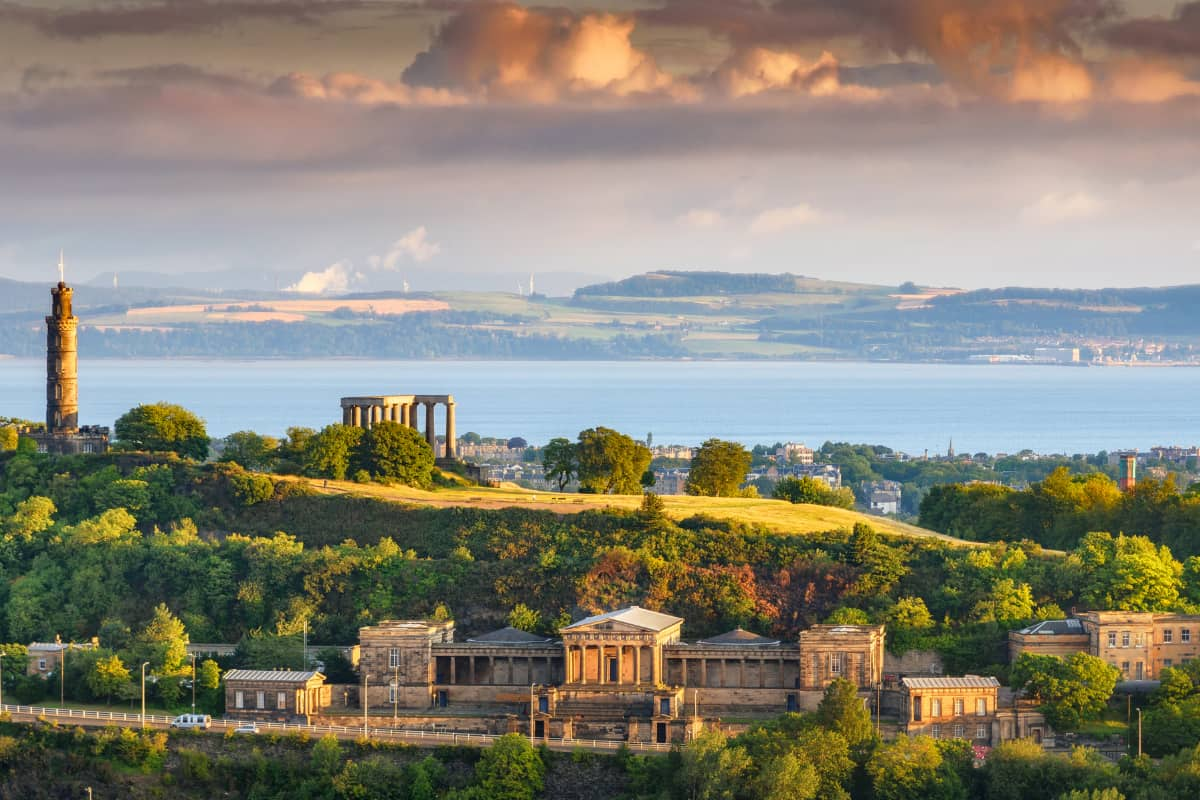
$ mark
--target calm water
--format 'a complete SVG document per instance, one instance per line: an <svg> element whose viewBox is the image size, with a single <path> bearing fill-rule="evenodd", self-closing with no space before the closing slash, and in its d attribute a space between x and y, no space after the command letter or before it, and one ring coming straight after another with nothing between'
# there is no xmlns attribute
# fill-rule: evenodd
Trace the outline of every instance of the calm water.
<svg viewBox="0 0 1200 800"><path fill-rule="evenodd" d="M522 436L536 444L601 423L640 438L652 431L655 443L694 444L712 436L746 442L802 441L816 446L827 440L879 443L913 453L944 450L951 437L958 452L1011 452L1027 447L1043 452L1082 452L1200 442L1200 369L1065 368L1029 366L704 362L406 362L354 360L273 361L172 361L98 360L80 365L81 422L106 425L135 404L160 400L179 403L203 415L213 436L243 429L279 434L289 425L318 427L340 419L339 399L342 395L392 393L453 393L457 402L458 432L476 431L486 436ZM41 419L44 413L44 361L0 358L0 415Z"/></svg>

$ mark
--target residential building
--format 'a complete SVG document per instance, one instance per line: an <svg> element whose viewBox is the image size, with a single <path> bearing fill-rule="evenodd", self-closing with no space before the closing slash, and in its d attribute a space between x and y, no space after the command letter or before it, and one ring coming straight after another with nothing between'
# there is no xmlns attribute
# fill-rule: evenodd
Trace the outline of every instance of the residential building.
<svg viewBox="0 0 1200 800"><path fill-rule="evenodd" d="M802 465L810 465L814 463L814 458L815 454L812 449L801 443L789 442L776 449L776 458L784 462Z"/></svg>
<svg viewBox="0 0 1200 800"><path fill-rule="evenodd" d="M329 706L331 701L331 689L325 683L325 676L316 671L266 670L234 669L227 672L224 677L227 716L251 720L309 723L311 717Z"/></svg>
<svg viewBox="0 0 1200 800"><path fill-rule="evenodd" d="M75 642L65 643L57 636L54 642L33 642L27 646L28 660L26 670L27 675L35 675L45 678L57 671L66 651L66 657L70 659L69 651L81 651L92 650L98 647L98 639L94 638L87 642Z"/></svg>
<svg viewBox="0 0 1200 800"><path fill-rule="evenodd" d="M1005 741L1018 738L1031 738L1040 743L1049 735L1049 730L1041 713L1026 705L1015 702L1009 693L1002 701L1002 688L997 678L967 675L960 677L906 677L901 679L903 731L911 735L923 735L938 739L965 739L977 747L990 747Z"/></svg>

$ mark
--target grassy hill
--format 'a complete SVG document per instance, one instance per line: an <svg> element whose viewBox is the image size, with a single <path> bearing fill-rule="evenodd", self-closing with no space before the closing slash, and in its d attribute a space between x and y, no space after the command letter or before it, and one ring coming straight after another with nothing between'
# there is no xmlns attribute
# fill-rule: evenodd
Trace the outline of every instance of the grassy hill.
<svg viewBox="0 0 1200 800"><path fill-rule="evenodd" d="M930 538L966 546L977 545L922 528L893 520L832 507L789 503L771 499L719 498L684 496L662 496L667 514L676 521L701 514L764 526L781 534L798 535L852 528L855 523L864 522L883 533L907 537ZM405 486L388 486L331 480L327 481L286 478L306 483L319 493L357 495L417 506L492 509L516 507L565 514L608 508L636 510L642 497L633 495L596 495L544 492L514 487L491 488L470 486L447 488L428 491Z"/></svg>

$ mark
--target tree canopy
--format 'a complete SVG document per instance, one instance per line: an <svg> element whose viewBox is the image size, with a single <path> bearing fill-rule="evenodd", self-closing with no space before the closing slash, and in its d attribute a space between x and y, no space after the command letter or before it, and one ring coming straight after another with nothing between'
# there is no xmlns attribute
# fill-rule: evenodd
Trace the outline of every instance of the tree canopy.
<svg viewBox="0 0 1200 800"><path fill-rule="evenodd" d="M116 420L114 427L116 440L114 444L124 449L157 452L174 452L183 457L201 461L207 458L209 449L209 440L204 421L183 406L162 402L136 406Z"/></svg>
<svg viewBox="0 0 1200 800"><path fill-rule="evenodd" d="M750 452L740 443L714 439L707 439L693 456L686 486L687 493L693 495L727 497L737 496L744 481L752 459Z"/></svg>
<svg viewBox="0 0 1200 800"><path fill-rule="evenodd" d="M640 494L642 486L642 477L646 472L653 457L649 449L626 435L605 427L595 427L580 432L575 448L578 466L578 477L581 490L599 494Z"/></svg>

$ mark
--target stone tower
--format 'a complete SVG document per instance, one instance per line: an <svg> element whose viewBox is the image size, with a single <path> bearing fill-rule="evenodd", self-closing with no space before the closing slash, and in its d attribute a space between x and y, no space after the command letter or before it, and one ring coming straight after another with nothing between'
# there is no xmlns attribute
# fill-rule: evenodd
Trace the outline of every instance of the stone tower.
<svg viewBox="0 0 1200 800"><path fill-rule="evenodd" d="M62 280L51 290L52 314L46 317L47 331L47 394L46 417L47 432L51 434L75 433L78 429L77 331L78 319L72 314L72 289Z"/></svg>

